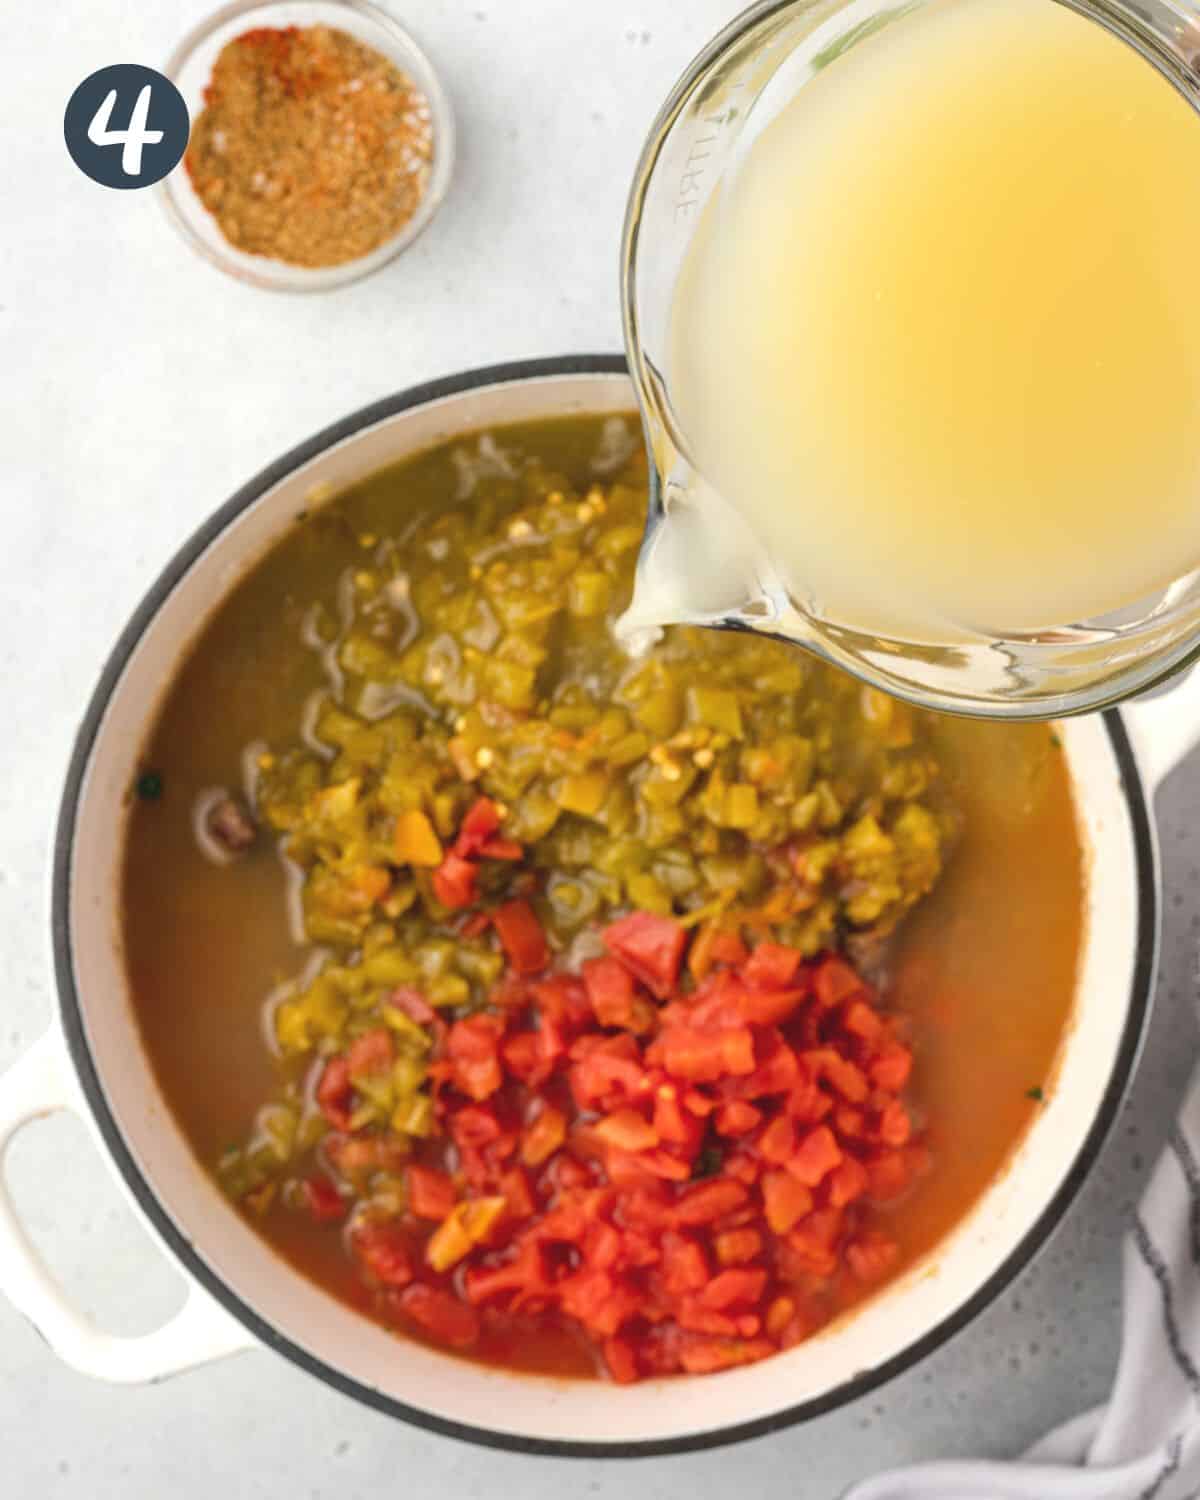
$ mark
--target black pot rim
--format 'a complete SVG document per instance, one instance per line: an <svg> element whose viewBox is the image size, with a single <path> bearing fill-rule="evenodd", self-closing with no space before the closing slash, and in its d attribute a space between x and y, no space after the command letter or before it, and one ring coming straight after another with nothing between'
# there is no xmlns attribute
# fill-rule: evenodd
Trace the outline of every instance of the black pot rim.
<svg viewBox="0 0 1200 1500"><path fill-rule="evenodd" d="M1137 889L1137 947L1129 1008L1116 1060L1093 1124L1071 1168L1049 1204L1006 1260L966 1302L899 1354L821 1396L761 1418L675 1438L622 1442L552 1440L524 1437L449 1420L408 1405L359 1382L304 1350L247 1304L208 1265L169 1214L140 1170L113 1117L90 1050L75 978L70 930L70 876L76 820L87 767L108 703L137 644L171 592L213 540L270 487L321 452L383 419L447 396L495 384L554 376L628 373L623 355L601 354L532 359L484 367L419 385L359 409L289 451L244 485L191 536L150 587L108 657L77 733L61 800L54 846L51 901L51 932L61 1025L85 1096L108 1151L144 1215L185 1271L263 1344L325 1383L370 1407L436 1433L488 1447L530 1455L590 1458L632 1458L695 1452L757 1437L815 1418L856 1400L918 1363L973 1321L1021 1272L1044 1245L1084 1183L1115 1120L1135 1067L1148 1021L1156 959L1159 902L1155 850L1147 798L1124 724L1114 711L1102 716L1121 779L1135 852Z"/></svg>

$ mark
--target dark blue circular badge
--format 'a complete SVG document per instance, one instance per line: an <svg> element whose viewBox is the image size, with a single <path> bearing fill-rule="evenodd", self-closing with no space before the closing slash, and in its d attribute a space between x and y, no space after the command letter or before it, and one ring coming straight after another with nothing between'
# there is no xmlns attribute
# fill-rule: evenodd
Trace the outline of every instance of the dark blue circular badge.
<svg viewBox="0 0 1200 1500"><path fill-rule="evenodd" d="M190 124L186 105L176 85L156 70L136 64L116 64L95 71L76 88L67 105L63 123L66 146L77 166L92 180L108 188L133 189L149 186L164 178L180 161L188 143Z"/></svg>

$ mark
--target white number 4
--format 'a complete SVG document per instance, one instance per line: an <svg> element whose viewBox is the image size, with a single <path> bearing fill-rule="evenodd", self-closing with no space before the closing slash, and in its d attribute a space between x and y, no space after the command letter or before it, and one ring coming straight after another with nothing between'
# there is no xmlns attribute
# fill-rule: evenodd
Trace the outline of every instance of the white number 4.
<svg viewBox="0 0 1200 1500"><path fill-rule="evenodd" d="M134 177L141 175L143 146L162 142L163 131L146 129L151 96L151 86L147 83L139 92L127 129L115 130L109 128L117 96L116 89L110 90L88 126L88 139L96 146L119 145L123 146L121 164L124 175Z"/></svg>

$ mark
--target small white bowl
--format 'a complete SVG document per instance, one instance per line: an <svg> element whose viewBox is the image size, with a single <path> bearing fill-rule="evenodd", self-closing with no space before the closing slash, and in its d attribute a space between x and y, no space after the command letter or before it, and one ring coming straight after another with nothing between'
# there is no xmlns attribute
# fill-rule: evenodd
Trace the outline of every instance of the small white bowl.
<svg viewBox="0 0 1200 1500"><path fill-rule="evenodd" d="M238 0L215 13L182 40L163 70L181 91L193 123L204 107L204 97L218 54L227 43L250 29L325 26L342 31L387 57L423 92L431 110L434 154L428 185L415 213L400 231L368 254L331 267L309 268L237 249L224 237L217 222L196 193L183 162L165 178L158 191L169 219L187 243L215 266L245 282L268 289L296 292L326 290L348 284L379 268L412 244L433 218L445 196L453 170L455 137L452 109L433 66L419 46L388 12L367 0Z"/></svg>

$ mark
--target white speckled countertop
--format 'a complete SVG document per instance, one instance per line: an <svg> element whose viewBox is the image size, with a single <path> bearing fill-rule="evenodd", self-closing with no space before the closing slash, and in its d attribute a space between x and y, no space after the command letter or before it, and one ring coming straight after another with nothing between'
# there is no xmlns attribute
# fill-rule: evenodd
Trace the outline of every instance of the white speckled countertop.
<svg viewBox="0 0 1200 1500"><path fill-rule="evenodd" d="M30 8L8 0L0 9L0 56L5 60L0 301L0 429L3 433L0 667L8 712L0 763L0 1070L42 1031L50 1013L44 878L48 841L71 733L111 640L164 560L207 513L267 461L340 414L417 381L498 359L619 347L616 252L626 184L654 108L689 57L739 6L727 0L391 0L442 68L459 114L461 163L446 207L419 245L375 277L336 293L294 299L241 287L200 262L172 235L152 194L107 192L82 178L63 149L60 117L71 90L90 71L118 60L157 64L207 8L198 0L65 0ZM355 1500L398 1493L422 1495L708 1500L738 1490L772 1500L832 1500L851 1479L907 1457L1012 1452L1056 1421L1101 1398L1117 1354L1119 1233L1191 1067L1200 903L1200 759L1175 774L1158 799L1167 889L1163 967L1153 1028L1135 1088L1098 1169L1046 1253L972 1328L908 1375L836 1415L740 1447L682 1458L576 1464L495 1454L415 1431L357 1406L267 1353L247 1355L151 1389L111 1389L67 1372L7 1304L0 1302L0 1496L88 1500L208 1500L219 1484L228 1496ZM50 1262L85 1307L118 1332L149 1330L179 1301L179 1281L128 1214L80 1126L61 1117L26 1131L9 1158L13 1185Z"/></svg>

